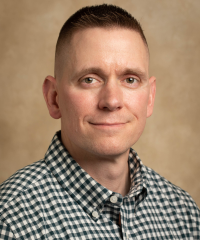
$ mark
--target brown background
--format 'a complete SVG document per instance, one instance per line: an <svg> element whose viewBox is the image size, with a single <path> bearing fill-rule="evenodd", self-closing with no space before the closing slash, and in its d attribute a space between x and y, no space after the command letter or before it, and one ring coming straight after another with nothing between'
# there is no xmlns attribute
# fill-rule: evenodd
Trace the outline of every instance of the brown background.
<svg viewBox="0 0 200 240"><path fill-rule="evenodd" d="M150 47L151 61L150 72L157 77L157 93L155 107L153 116L147 121L147 125L143 135L139 141L134 147L145 164L152 168L172 182L190 193L200 207L200 148L199 141L200 125L199 121L200 115L199 109L200 97L200 0L128 0L124 1L112 0L104 2L118 5L130 11L142 24ZM56 130L60 128L59 120L54 120L50 118L43 99L41 87L45 76L53 73L55 43L60 29L64 22L71 14L82 6L94 4L103 3L103 1L53 0L0 0L0 109L0 183L6 179L18 169L42 158Z"/></svg>

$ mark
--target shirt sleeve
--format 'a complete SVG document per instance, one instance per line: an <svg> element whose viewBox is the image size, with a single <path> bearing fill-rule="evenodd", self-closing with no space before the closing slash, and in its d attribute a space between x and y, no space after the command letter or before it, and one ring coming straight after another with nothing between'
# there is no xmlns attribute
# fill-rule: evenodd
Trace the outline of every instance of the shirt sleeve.
<svg viewBox="0 0 200 240"><path fill-rule="evenodd" d="M190 211L193 217L194 221L191 227L193 233L194 239L200 239L200 210L199 208L192 198L190 196L192 203L193 201L193 207Z"/></svg>
<svg viewBox="0 0 200 240"><path fill-rule="evenodd" d="M16 240L16 239L12 231L9 226L4 223L5 222L0 222L0 240Z"/></svg>

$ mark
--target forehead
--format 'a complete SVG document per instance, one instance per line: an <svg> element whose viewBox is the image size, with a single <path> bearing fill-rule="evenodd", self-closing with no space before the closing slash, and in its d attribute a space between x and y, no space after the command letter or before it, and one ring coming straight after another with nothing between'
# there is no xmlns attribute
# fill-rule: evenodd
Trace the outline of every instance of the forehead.
<svg viewBox="0 0 200 240"><path fill-rule="evenodd" d="M149 58L148 49L146 45L141 37L139 33L133 30L121 28L102 28L96 27L94 28L88 28L83 30L79 30L73 34L68 48L70 57L69 56L67 65L71 67L75 71L76 69L85 68L96 67L101 68L107 71L114 69L117 71L124 67L129 68L139 68L148 75L148 70Z"/></svg>

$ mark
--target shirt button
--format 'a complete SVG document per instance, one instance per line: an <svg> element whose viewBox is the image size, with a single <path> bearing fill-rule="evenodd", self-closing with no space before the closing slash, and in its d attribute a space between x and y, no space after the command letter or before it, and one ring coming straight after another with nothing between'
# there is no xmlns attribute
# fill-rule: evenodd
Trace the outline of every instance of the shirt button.
<svg viewBox="0 0 200 240"><path fill-rule="evenodd" d="M97 211L93 211L92 214L92 215L94 218L98 218L99 215Z"/></svg>
<svg viewBox="0 0 200 240"><path fill-rule="evenodd" d="M117 200L117 196L111 196L110 200L112 203L116 203L118 199Z"/></svg>

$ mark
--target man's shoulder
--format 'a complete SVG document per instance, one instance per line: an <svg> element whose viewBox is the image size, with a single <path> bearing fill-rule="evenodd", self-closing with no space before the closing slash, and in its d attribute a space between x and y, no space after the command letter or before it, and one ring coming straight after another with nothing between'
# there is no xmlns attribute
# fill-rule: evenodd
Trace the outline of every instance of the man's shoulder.
<svg viewBox="0 0 200 240"><path fill-rule="evenodd" d="M0 185L0 215L4 205L11 201L21 194L29 189L33 188L35 185L40 184L45 175L49 174L48 170L44 161L45 160L40 160L19 170L15 173L13 175Z"/></svg>
<svg viewBox="0 0 200 240"><path fill-rule="evenodd" d="M170 182L152 169L148 167L144 166L146 173L146 179L147 191L149 191L149 194L153 196L159 203L160 201L160 205L167 206L176 209L176 212L182 213L186 211L187 212L189 211L192 215L199 216L200 216L200 211L198 207L193 199L188 192Z"/></svg>

